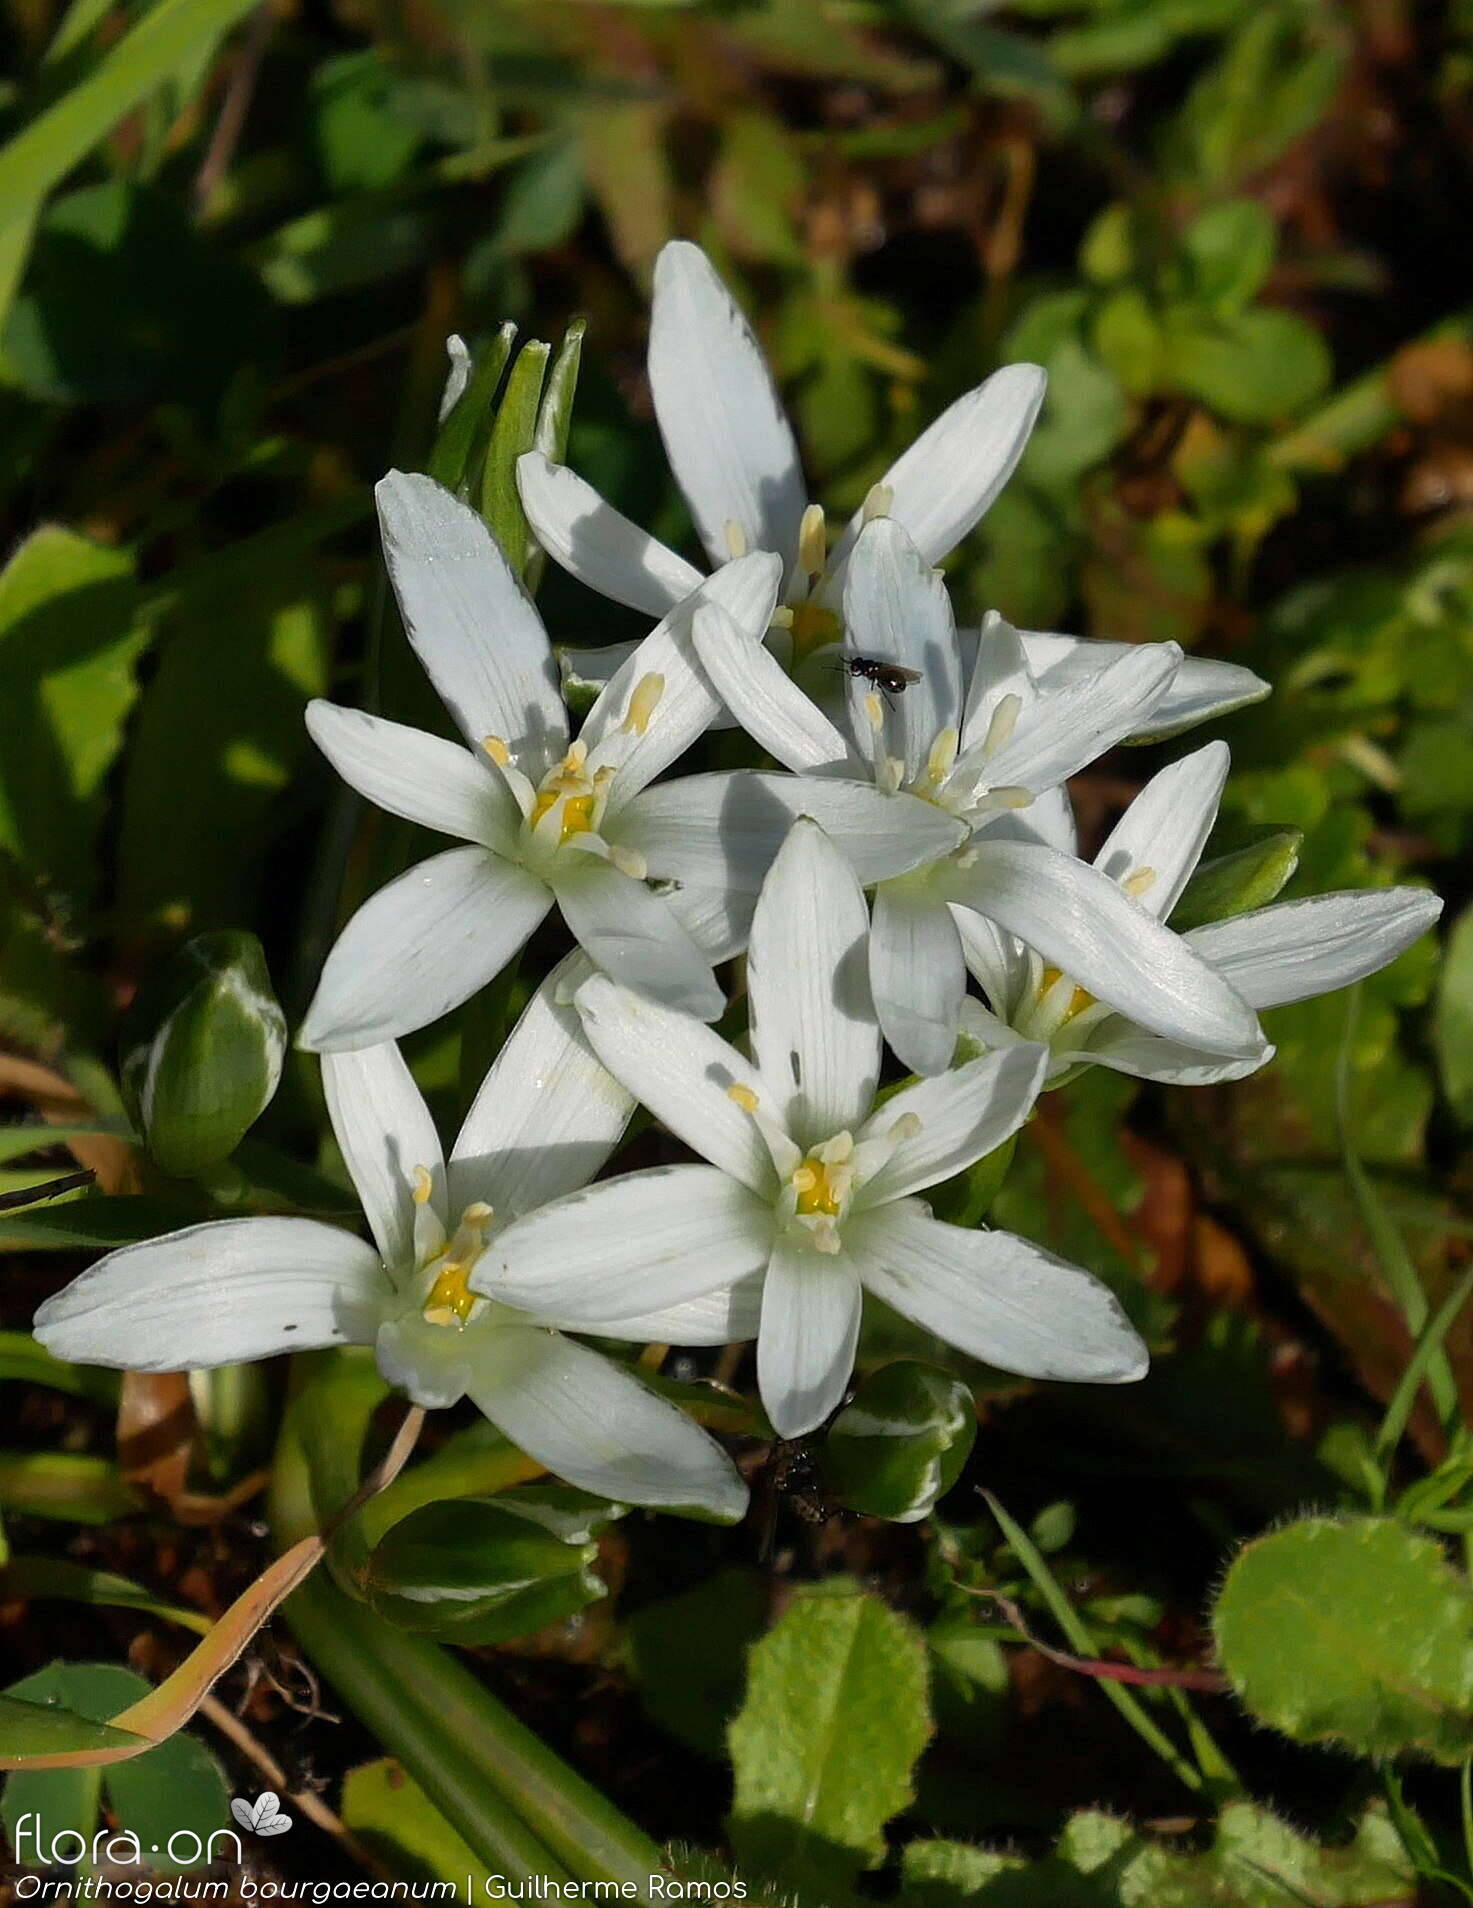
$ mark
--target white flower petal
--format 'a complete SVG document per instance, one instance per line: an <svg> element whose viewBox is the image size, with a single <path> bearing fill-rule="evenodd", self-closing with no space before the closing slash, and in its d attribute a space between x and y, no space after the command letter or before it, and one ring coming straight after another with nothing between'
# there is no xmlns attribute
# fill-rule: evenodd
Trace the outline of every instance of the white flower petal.
<svg viewBox="0 0 1473 1908"><path fill-rule="evenodd" d="M935 806L907 794L887 795L869 785L830 777L735 771L682 778L644 790L619 817L618 840L644 854L651 876L756 894L793 822L804 814L817 822L850 862L864 886L898 875L950 853L968 838L967 827Z"/></svg>
<svg viewBox="0 0 1473 1908"><path fill-rule="evenodd" d="M1160 739L1262 700L1271 692L1271 685L1241 665L1188 655L1161 700L1149 713L1149 733L1133 739ZM1095 674L1113 660L1128 653L1133 645L1081 638L1049 632L1022 631L1019 635L1040 688L1052 689Z"/></svg>
<svg viewBox="0 0 1473 1908"><path fill-rule="evenodd" d="M1182 1086L1204 1086L1247 1077L1272 1060L1275 1050L1266 1040L1255 1058L1230 1060L1142 1031L1116 1015L1108 1018L1080 1052L1060 1055L1068 1062L1092 1062L1133 1077Z"/></svg>
<svg viewBox="0 0 1473 1908"><path fill-rule="evenodd" d="M923 1075L939 1074L951 1064L957 1042L960 1005L965 992L966 973L961 943L946 902L924 887L901 882L881 883L875 893L873 926L869 946L869 974L875 1005L886 1040L906 1068Z"/></svg>
<svg viewBox="0 0 1473 1908"><path fill-rule="evenodd" d="M815 823L802 819L795 823L766 877L753 920L748 958L752 1050L762 1076L764 1101L804 1150L843 1129L852 1129L871 1107L879 1073L882 1046L867 971L868 908L853 869Z"/></svg>
<svg viewBox="0 0 1473 1908"><path fill-rule="evenodd" d="M374 1045L424 1026L460 1004L492 979L528 938L552 904L551 891L523 869L477 846L451 849L409 869L367 901L349 921L329 955L298 1038L299 1046L318 1051Z"/></svg>
<svg viewBox="0 0 1473 1908"><path fill-rule="evenodd" d="M566 924L595 965L624 984L704 1021L717 1019L726 1005L706 957L687 934L667 904L644 883L593 857L567 857L555 874L557 899Z"/></svg>
<svg viewBox="0 0 1473 1908"><path fill-rule="evenodd" d="M984 1053L1015 1050L1035 1044L975 998L969 996L962 1001L960 1013L961 1036L963 1040L972 1042ZM1156 1036L1141 1036L1152 1040Z"/></svg>
<svg viewBox="0 0 1473 1908"><path fill-rule="evenodd" d="M1005 366L945 410L887 471L881 482L892 494L888 513L904 526L928 562L937 563L975 526L1007 482L1024 450L1044 398L1047 377L1040 367L1021 363ZM856 515L835 555L836 564L845 558L862 522Z"/></svg>
<svg viewBox="0 0 1473 1908"><path fill-rule="evenodd" d="M415 1169L423 1166L430 1174L432 1204L445 1218L445 1174L440 1139L426 1104L396 1044L389 1042L352 1051L324 1053L320 1061L323 1088L333 1129L384 1262L391 1267L413 1263Z"/></svg>
<svg viewBox="0 0 1473 1908"><path fill-rule="evenodd" d="M1192 930L1184 938L1193 953L1208 961L1254 1008L1265 1009L1303 1000L1347 986L1387 965L1436 923L1443 905L1438 896L1417 888L1332 893L1281 903Z"/></svg>
<svg viewBox="0 0 1473 1908"><path fill-rule="evenodd" d="M757 1357L759 1390L765 1410L780 1438L800 1437L824 1421L841 1401L852 1374L862 1310L862 1287L854 1263L844 1254L828 1255L783 1242L774 1249L764 1285Z"/></svg>
<svg viewBox="0 0 1473 1908"><path fill-rule="evenodd" d="M1023 944L988 918L969 908L952 906L951 913L961 939L966 966L981 986L995 1012L1009 1021L1022 1005L1025 993L1030 985L1031 965L1028 953Z"/></svg>
<svg viewBox="0 0 1473 1908"><path fill-rule="evenodd" d="M912 1116L920 1123L914 1137L902 1141L877 1175L859 1189L858 1202L866 1210L946 1181L998 1148L1024 1124L1042 1087L1048 1062L1047 1048L1028 1042L982 1055L951 1071L904 1088L879 1107L858 1136L861 1141L888 1133L900 1119Z"/></svg>
<svg viewBox="0 0 1473 1908"><path fill-rule="evenodd" d="M961 729L961 748L964 753L984 742L999 704L1005 697L1016 697L1023 708L1035 701L1038 691L1017 629L996 611L989 612L978 632L958 632L958 649L968 686Z"/></svg>
<svg viewBox="0 0 1473 1908"><path fill-rule="evenodd" d="M1160 771L1131 803L1095 858L1095 866L1113 880L1124 882L1131 874L1151 870L1153 878L1135 897L1146 911L1163 920L1168 918L1200 858L1216 818L1220 798L1231 761L1227 744L1214 742Z"/></svg>
<svg viewBox="0 0 1473 1908"><path fill-rule="evenodd" d="M846 653L894 664L918 677L896 696L881 696L886 750L906 761L906 780L913 780L923 769L936 736L945 728L961 730L962 688L960 659L950 602L945 583L896 520L878 517L862 530L846 568L843 590ZM846 681L852 734L873 735L863 708L872 686L851 673Z"/></svg>
<svg viewBox="0 0 1473 1908"><path fill-rule="evenodd" d="M735 1084L762 1099L763 1084L755 1067L709 1027L598 975L579 988L575 1003L592 1047L608 1070L677 1137L724 1172L759 1194L773 1196L776 1186L771 1158L751 1117L731 1099L728 1089Z"/></svg>
<svg viewBox="0 0 1473 1908"><path fill-rule="evenodd" d="M865 1215L855 1232L853 1250L866 1285L890 1306L959 1349L1000 1369L1036 1378L1103 1383L1129 1382L1143 1377L1149 1363L1146 1348L1107 1287L1086 1272L1009 1233L967 1230L938 1222L917 1202L904 1202Z"/></svg>
<svg viewBox="0 0 1473 1908"><path fill-rule="evenodd" d="M677 1164L621 1175L537 1209L493 1237L470 1279L474 1290L538 1317L578 1322L578 1329L623 1337L620 1321L701 1298L762 1269L771 1246L771 1208L714 1166Z"/></svg>
<svg viewBox="0 0 1473 1908"><path fill-rule="evenodd" d="M662 892L662 898L685 930L714 966L744 951L747 944L757 897L752 893L720 888L673 884Z"/></svg>
<svg viewBox="0 0 1473 1908"><path fill-rule="evenodd" d="M757 1336L762 1305L763 1273L759 1271L729 1286L676 1306L619 1320L617 1330L608 1334L628 1341L683 1346L725 1345L753 1340Z"/></svg>
<svg viewBox="0 0 1473 1908"><path fill-rule="evenodd" d="M373 803L391 813L446 834L506 852L515 841L521 817L505 783L483 755L479 758L464 746L404 725L317 699L308 704L305 723L314 741L344 780Z"/></svg>
<svg viewBox="0 0 1473 1908"><path fill-rule="evenodd" d="M517 459L516 478L523 509L540 544L562 568L600 594L659 619L698 586L702 576L696 568L613 508L592 486L565 466L553 463L539 451L529 451Z"/></svg>
<svg viewBox="0 0 1473 1908"><path fill-rule="evenodd" d="M967 852L967 866L949 874L950 898L994 919L1087 991L1152 1032L1231 1057L1247 1058L1260 1052L1262 1037L1254 1012L1206 960L1092 867L1039 845L983 838Z"/></svg>
<svg viewBox="0 0 1473 1908"><path fill-rule="evenodd" d="M739 628L758 639L767 627L781 580L781 561L770 552L757 551L725 566L668 614L632 654L600 694L579 735L592 752L624 723L634 689L645 678L656 675L662 683L661 695L641 734L621 757L607 805L610 818L689 748L721 711L722 704L692 644L692 622L704 604L717 604Z"/></svg>
<svg viewBox="0 0 1473 1908"><path fill-rule="evenodd" d="M736 525L747 549L777 552L786 566L796 557L797 535L806 500L796 447L769 370L752 331L700 248L677 240L664 246L656 262L648 366L653 402L668 458L714 566L741 552L732 548L727 525Z"/></svg>
<svg viewBox="0 0 1473 1908"><path fill-rule="evenodd" d="M985 761L989 786L1016 786L1038 791L1062 783L1122 739L1137 732L1165 693L1183 657L1179 645L1164 643L1137 646L1088 681L1040 694L1023 707L1010 740Z"/></svg>
<svg viewBox="0 0 1473 1908"><path fill-rule="evenodd" d="M469 1394L480 1410L518 1447L574 1486L613 1500L657 1507L699 1509L729 1523L739 1520L747 1507L747 1489L721 1448L675 1406L649 1392L635 1377L598 1353L551 1333L505 1327L478 1337Z"/></svg>
<svg viewBox="0 0 1473 1908"><path fill-rule="evenodd" d="M745 636L730 620L708 606L696 616L693 626L694 645L712 685L741 727L769 753L797 773L849 766L859 770L862 764L846 738L792 679L761 642Z"/></svg>
<svg viewBox="0 0 1473 1908"><path fill-rule="evenodd" d="M555 665L544 627L481 517L428 477L393 471L376 488L386 561L409 639L441 697L474 749L490 734L502 738L530 774L560 758L567 748L567 722Z"/></svg>
<svg viewBox="0 0 1473 1908"><path fill-rule="evenodd" d="M587 957L577 952L559 963L538 988L507 1038L470 1107L450 1157L449 1178L451 1223L470 1202L485 1201L501 1221L529 1211L588 1183L599 1172L622 1137L634 1109L634 1098L606 1071L591 1050L570 995L593 971Z"/></svg>
<svg viewBox="0 0 1473 1908"><path fill-rule="evenodd" d="M198 1225L110 1253L38 1308L34 1335L53 1355L66 1360L148 1372L203 1369L316 1347L371 1342L389 1286L376 1250L346 1231L314 1221L279 1217L253 1217Z"/></svg>

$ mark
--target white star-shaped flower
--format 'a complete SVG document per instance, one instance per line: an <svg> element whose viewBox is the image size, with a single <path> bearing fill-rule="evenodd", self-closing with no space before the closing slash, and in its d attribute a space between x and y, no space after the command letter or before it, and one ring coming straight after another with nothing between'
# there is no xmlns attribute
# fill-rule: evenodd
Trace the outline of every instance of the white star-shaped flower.
<svg viewBox="0 0 1473 1908"><path fill-rule="evenodd" d="M1094 674L1044 691L1034 681L1014 630L997 617L984 629L968 673L943 581L895 521L881 518L864 528L848 568L843 601L853 654L900 669L909 680L896 694L851 675L845 705L835 722L779 666L750 627L742 631L714 604L696 611L694 645L713 684L750 733L788 767L819 781L837 778L913 795L966 828L966 843L878 887L869 952L871 982L884 1034L901 1059L918 1073L940 1074L954 1057L966 976L957 920L974 910L1036 947L1052 963L1155 1033L1239 1059L1257 1052L1262 1040L1255 1017L1233 988L1119 885L1075 857L1064 781L1111 745L1148 724L1178 671L1182 652L1172 643L1132 647Z"/></svg>
<svg viewBox="0 0 1473 1908"><path fill-rule="evenodd" d="M586 1183L602 1166L624 1132L634 1101L593 1057L565 992L593 969L576 953L554 972L528 1005L475 1099L447 1161L425 1103L393 1043L322 1057L323 1079L332 1124L373 1236L372 1244L337 1226L307 1219L260 1216L206 1223L111 1253L42 1305L35 1318L35 1337L60 1358L139 1371L201 1369L326 1346L372 1344L382 1374L425 1407L446 1407L466 1395L512 1442L560 1477L607 1498L740 1517L747 1494L728 1458L700 1428L621 1367L554 1330L557 1316L533 1297L514 1309L473 1292L468 1280L499 1228ZM707 1306L633 1323L628 1335L701 1341Z"/></svg>
<svg viewBox="0 0 1473 1908"><path fill-rule="evenodd" d="M1183 1085L1200 1085L1244 1077L1267 1063L1275 1051L1265 1038L1251 1054L1233 1059L1188 1040L1166 1038L1109 1005L1022 941L975 914L957 915L968 966L987 995L989 1006L969 997L962 1009L963 1035L986 1051L1044 1041L1050 1049L1049 1085L1091 1062L1142 1078ZM1403 887L1325 894L1270 905L1189 930L1179 940L1224 979L1257 1012L1347 987L1386 966L1433 925L1443 909L1439 896ZM1162 770L1141 790L1101 848L1094 867L1160 921L1167 922L1199 861L1214 823L1229 764L1229 748L1216 741Z"/></svg>
<svg viewBox="0 0 1473 1908"><path fill-rule="evenodd" d="M304 1048L329 1051L375 1044L423 1026L464 1002L503 968L554 905L592 961L624 982L705 1019L715 1018L725 1005L711 968L741 946L755 891L798 806L818 812L863 867L892 874L938 850L953 826L918 803L842 801L832 789L808 795L789 778L732 772L649 786L706 728L719 705L688 640L694 609L708 601L758 639L776 598L779 559L759 552L727 566L663 619L608 683L573 741L546 631L481 518L429 478L394 473L377 487L386 556L408 637L469 746L319 700L308 708L311 735L347 782L379 806L465 843L411 868L370 899L348 923L329 956L299 1037Z"/></svg>
<svg viewBox="0 0 1473 1908"><path fill-rule="evenodd" d="M501 1233L472 1276L473 1287L509 1305L536 1291L559 1317L614 1336L632 1335L631 1320L671 1308L718 1307L728 1336L757 1336L761 1400L780 1435L801 1436L837 1405L851 1375L864 1289L961 1349L1009 1371L1050 1378L1119 1383L1142 1376L1147 1354L1110 1292L1090 1276L1020 1237L941 1224L914 1195L953 1176L1004 1142L1028 1116L1047 1064L1043 1048L1009 1050L880 1099L881 1034L868 987L865 898L851 867L813 822L798 821L766 879L753 921L749 963L752 1060L703 1025L597 976L575 996L591 1043L607 1067L681 1139L709 1162L629 1173L544 1207Z"/></svg>
<svg viewBox="0 0 1473 1908"><path fill-rule="evenodd" d="M746 320L699 246L675 240L662 249L655 268L648 371L655 412L671 465L714 569L755 549L777 553L784 565L777 614L784 654L797 664L841 639L845 574L867 512L881 511L900 522L928 563L940 563L980 520L1014 472L1044 399L1045 373L1032 364L1007 365L950 406L889 468L830 552L822 507L810 502L793 434L760 347ZM691 594L702 581L700 570L619 513L574 472L533 451L519 459L517 477L524 508L539 541L563 568L604 595L658 617ZM1269 686L1240 665L1189 658L1155 712L1155 733L1166 733L1261 698ZM1029 631L1020 638L1034 672L1069 678L1105 667L1124 646ZM606 651L565 651L571 675L600 682L628 651L615 645Z"/></svg>

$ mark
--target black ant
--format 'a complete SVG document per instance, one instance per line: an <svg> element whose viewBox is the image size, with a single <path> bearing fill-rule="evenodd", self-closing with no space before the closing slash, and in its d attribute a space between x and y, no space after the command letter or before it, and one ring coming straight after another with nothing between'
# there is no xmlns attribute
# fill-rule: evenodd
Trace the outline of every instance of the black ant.
<svg viewBox="0 0 1473 1908"><path fill-rule="evenodd" d="M902 694L907 687L921 681L922 677L919 672L887 660L856 654L843 654L837 660L837 666L853 678L867 682L894 708L889 698Z"/></svg>

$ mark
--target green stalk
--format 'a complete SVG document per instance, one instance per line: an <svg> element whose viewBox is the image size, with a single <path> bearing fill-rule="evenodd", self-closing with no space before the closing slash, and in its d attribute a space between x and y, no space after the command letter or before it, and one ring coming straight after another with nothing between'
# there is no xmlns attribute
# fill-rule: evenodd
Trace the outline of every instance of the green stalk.
<svg viewBox="0 0 1473 1908"><path fill-rule="evenodd" d="M455 1657L440 1647L396 1629L337 1591L320 1569L287 1601L283 1612L311 1661L492 1871L510 1878L634 1885L636 1901L653 1903L650 1881L667 1866L659 1848L495 1699ZM322 1421L289 1411L274 1469L270 1513L275 1541L283 1548L316 1528L308 1463L302 1442Z"/></svg>

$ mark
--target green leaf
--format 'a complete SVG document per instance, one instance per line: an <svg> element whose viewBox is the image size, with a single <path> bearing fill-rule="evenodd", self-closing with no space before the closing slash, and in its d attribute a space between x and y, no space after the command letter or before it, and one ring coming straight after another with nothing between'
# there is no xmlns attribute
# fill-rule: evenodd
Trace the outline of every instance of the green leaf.
<svg viewBox="0 0 1473 1908"><path fill-rule="evenodd" d="M99 60L86 77L16 135L0 153L0 321L5 317L22 271L37 210L46 196L129 111L188 65L204 61L225 31L252 9L256 0L160 0Z"/></svg>
<svg viewBox="0 0 1473 1908"><path fill-rule="evenodd" d="M121 907L132 916L165 920L175 932L231 926L251 917L268 845L283 822L283 798L310 749L303 720L307 700L327 690L327 622L317 598L305 590L300 550L264 551L243 576L230 562L210 567L172 597L159 665L141 700L124 779L118 877Z"/></svg>
<svg viewBox="0 0 1473 1908"><path fill-rule="evenodd" d="M1274 900L1297 869L1303 833L1296 829L1264 831L1260 839L1201 863L1190 878L1172 912L1170 922L1174 931L1181 932L1265 906Z"/></svg>
<svg viewBox="0 0 1473 1908"><path fill-rule="evenodd" d="M14 1844L19 1818L30 1809L40 1815L45 1846L58 1828L69 1827L91 1839L101 1792L105 1788L118 1835L136 1836L150 1867L164 1873L183 1873L209 1860L209 1836L226 1824L228 1795L219 1765L202 1744L181 1732L155 1748L102 1769L25 1771L8 1776L1 1813ZM0 1708L0 1748L9 1755L104 1747L137 1739L109 1726L105 1721L150 1693L152 1685L130 1671L110 1664L56 1662L11 1686Z"/></svg>
<svg viewBox="0 0 1473 1908"><path fill-rule="evenodd" d="M1100 360L1106 365L1126 392L1138 398L1153 393L1161 379L1166 344L1158 316L1142 292L1134 286L1122 286L1104 299L1094 315L1091 331L1091 343Z"/></svg>
<svg viewBox="0 0 1473 1908"><path fill-rule="evenodd" d="M1272 215L1255 200L1239 199L1211 207L1196 218L1181 237L1187 297L1222 312L1241 310L1261 288L1272 266L1278 237Z"/></svg>
<svg viewBox="0 0 1473 1908"><path fill-rule="evenodd" d="M104 1525L136 1512L140 1507L111 1460L89 1454L39 1451L27 1453L0 1451L0 1509L62 1521Z"/></svg>
<svg viewBox="0 0 1473 1908"><path fill-rule="evenodd" d="M225 1161L274 1095L280 1079L286 1044L286 1020L274 993L261 944L252 933L221 930L192 939L150 976L125 1017L121 1038L120 1084L129 1113L142 1132L151 1155L164 1172L187 1178Z"/></svg>
<svg viewBox="0 0 1473 1908"><path fill-rule="evenodd" d="M1300 1742L1343 1741L1364 1755L1378 1757L1415 1752L1452 1764L1473 1753L1473 1592L1449 1567L1439 1546L1390 1519L1315 1517L1279 1530L1247 1546L1235 1559L1218 1598L1213 1622L1220 1661L1236 1693L1255 1717Z"/></svg>
<svg viewBox="0 0 1473 1908"><path fill-rule="evenodd" d="M8 1379L30 1384L39 1384L106 1405L116 1404L120 1380L117 1373L98 1367L75 1365L59 1359L49 1352L28 1332L0 1332L0 1383Z"/></svg>
<svg viewBox="0 0 1473 1908"><path fill-rule="evenodd" d="M1333 371L1329 350L1319 330L1295 314L1261 307L1212 315L1193 307L1176 307L1166 313L1164 377L1233 423L1271 423L1297 412L1327 388Z"/></svg>
<svg viewBox="0 0 1473 1908"><path fill-rule="evenodd" d="M1396 1829L1381 1808L1366 1811L1348 1844L1332 1847L1319 1846L1255 1804L1235 1801L1222 1808L1210 1846L1199 1851L1145 1835L1119 1820L1094 1810L1075 1814L1065 1826L1055 1851L1037 1862L952 1841L916 1841L903 1850L901 1908L1209 1908L1291 1908L1295 1902L1318 1908L1383 1908L1409 1901L1414 1873Z"/></svg>
<svg viewBox="0 0 1473 1908"><path fill-rule="evenodd" d="M912 1798L911 1770L931 1734L924 1642L913 1624L843 1580L833 1580L795 1600L773 1630L752 1650L746 1699L728 1734L736 1784L730 1834L740 1864L799 1886L841 1887L884 1858L884 1827Z"/></svg>
<svg viewBox="0 0 1473 1908"><path fill-rule="evenodd" d="M26 394L56 403L123 402L170 397L200 403L216 400L243 363L251 360L267 373L273 357L272 309L255 275L209 241L177 200L152 188L117 179L62 195L45 210L34 239L31 265L2 340L7 373Z"/></svg>
<svg viewBox="0 0 1473 1908"><path fill-rule="evenodd" d="M1442 1088L1457 1119L1464 1126L1473 1125L1473 906L1464 910L1452 926L1439 975L1432 1022L1432 1037Z"/></svg>
<svg viewBox="0 0 1473 1908"><path fill-rule="evenodd" d="M827 1488L853 1510L903 1523L919 1522L954 1484L970 1453L976 1435L976 1411L970 1388L949 1373L916 1361L897 1360L866 1376L831 1427L823 1448L822 1469Z"/></svg>
<svg viewBox="0 0 1473 1908"><path fill-rule="evenodd" d="M546 1527L537 1504L520 1513L500 1498L463 1498L422 1506L393 1526L373 1549L363 1580L370 1602L379 1615L405 1629L463 1643L503 1642L563 1620L605 1595L605 1585L592 1569L598 1553L585 1518L577 1521L580 1540L567 1541Z"/></svg>
<svg viewBox="0 0 1473 1908"><path fill-rule="evenodd" d="M646 1708L657 1723L681 1741L716 1759L724 1755L727 1727L741 1700L748 1648L762 1631L770 1599L764 1582L755 1572L738 1567L721 1570L695 1589L645 1605L628 1616L624 1633L629 1665Z"/></svg>
<svg viewBox="0 0 1473 1908"><path fill-rule="evenodd" d="M199 1612L175 1607L127 1578L65 1559L40 1556L12 1556L0 1570L0 1599L54 1598L91 1605L132 1609L163 1618L204 1636L211 1627L211 1620Z"/></svg>
<svg viewBox="0 0 1473 1908"><path fill-rule="evenodd" d="M124 723L137 692L132 668L146 640L135 620L137 596L130 557L53 525L42 525L21 544L0 574L0 703L7 711L5 750L0 751L0 844L33 872L51 878L63 893L87 894L94 884L93 845L101 815L102 784L121 747Z"/></svg>
<svg viewBox="0 0 1473 1908"><path fill-rule="evenodd" d="M450 1882L456 1897L469 1905L486 1899L491 1873L459 1833L449 1824L407 1772L391 1758L381 1758L350 1770L344 1779L340 1810L345 1827L388 1868L397 1880Z"/></svg>

